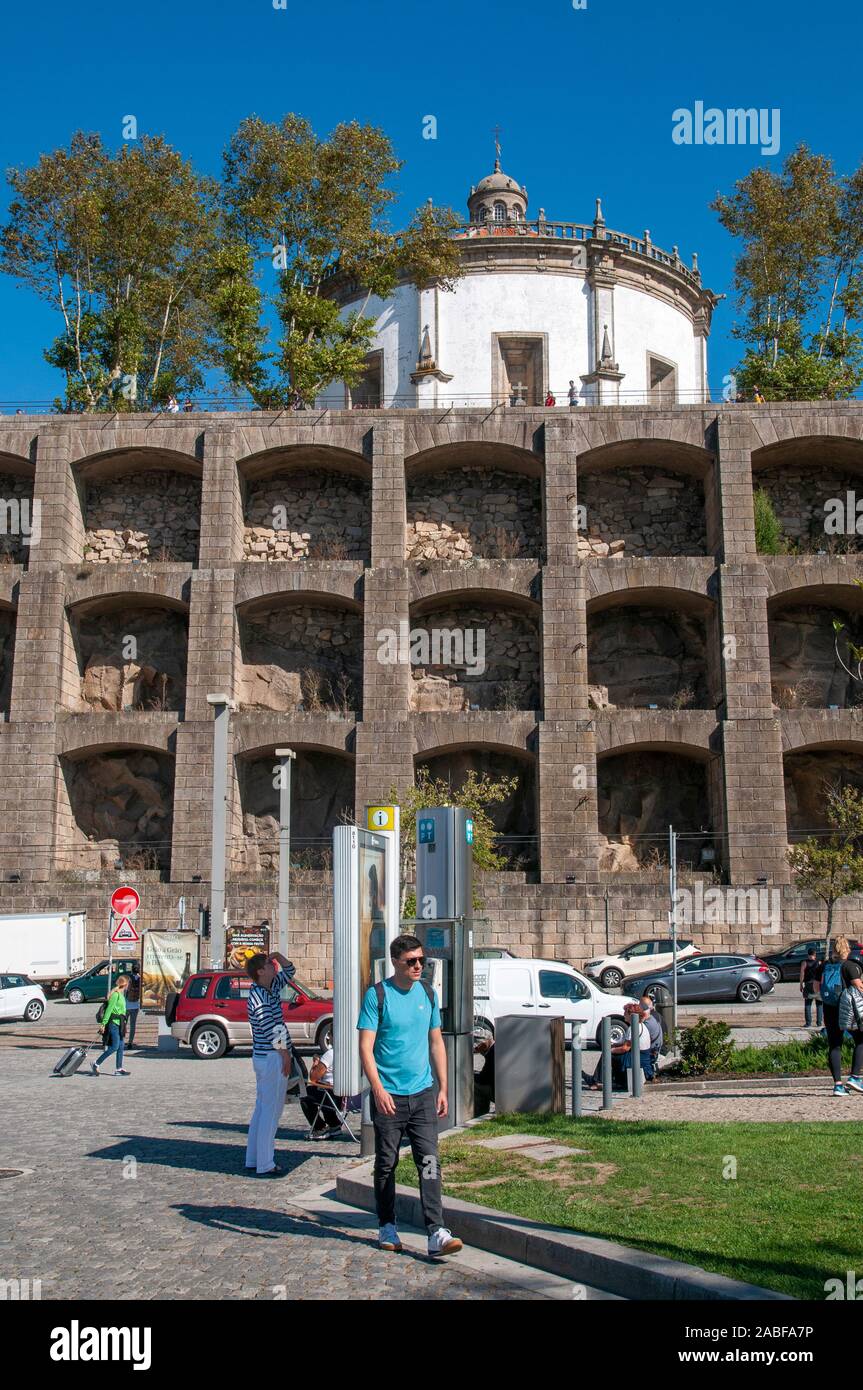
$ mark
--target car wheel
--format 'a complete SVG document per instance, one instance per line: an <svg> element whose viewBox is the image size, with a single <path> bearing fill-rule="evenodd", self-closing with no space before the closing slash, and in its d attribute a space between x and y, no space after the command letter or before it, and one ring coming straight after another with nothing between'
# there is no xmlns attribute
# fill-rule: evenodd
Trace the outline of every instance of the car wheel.
<svg viewBox="0 0 863 1390"><path fill-rule="evenodd" d="M600 979L601 986L605 989L614 989L619 987L623 980L623 973L619 970L614 968L610 968L602 972Z"/></svg>
<svg viewBox="0 0 863 1390"><path fill-rule="evenodd" d="M755 1003L759 1001L762 993L761 987L754 981L744 981L738 988L737 993L737 997L740 1001L748 1003Z"/></svg>
<svg viewBox="0 0 863 1390"><path fill-rule="evenodd" d="M661 985L650 985L645 992L656 1007L664 1007L671 1002L671 996L667 990Z"/></svg>
<svg viewBox="0 0 863 1390"><path fill-rule="evenodd" d="M83 991L77 988L74 988L69 991L68 996L69 1003L78 1004L85 1002L85 997Z"/></svg>
<svg viewBox="0 0 863 1390"><path fill-rule="evenodd" d="M782 983L782 973L780 969L774 965L770 965L768 968L774 983Z"/></svg>
<svg viewBox="0 0 863 1390"><path fill-rule="evenodd" d="M315 1046L319 1052L332 1048L333 1044L333 1021L330 1019L323 1022L318 1028L315 1037Z"/></svg>
<svg viewBox="0 0 863 1390"><path fill-rule="evenodd" d="M41 1018L44 1012L44 1006L41 1000L35 999L29 1002L25 1008L24 1019L29 1022L36 1022Z"/></svg>
<svg viewBox="0 0 863 1390"><path fill-rule="evenodd" d="M625 1020L619 1017L612 1017L610 1026L611 1042L612 1047L617 1046L626 1041L628 1034L628 1029ZM602 1044L602 1026L600 1022L596 1036L596 1044L601 1050Z"/></svg>
<svg viewBox="0 0 863 1390"><path fill-rule="evenodd" d="M227 1037L223 1028L216 1024L206 1023L197 1027L191 1035L190 1044L193 1052L198 1059L207 1060L216 1059L224 1055L227 1049Z"/></svg>

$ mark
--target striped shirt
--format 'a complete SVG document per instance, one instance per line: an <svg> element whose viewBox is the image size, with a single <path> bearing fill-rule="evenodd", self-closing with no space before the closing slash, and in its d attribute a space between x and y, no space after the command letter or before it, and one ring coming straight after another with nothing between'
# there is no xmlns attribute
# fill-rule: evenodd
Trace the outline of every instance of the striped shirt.
<svg viewBox="0 0 863 1390"><path fill-rule="evenodd" d="M284 1023L280 997L281 990L289 983L294 973L293 969L289 972L283 969L275 976L271 988L267 989L259 984L254 984L249 993L247 1005L249 1021L252 1029L253 1055L262 1056L273 1052L273 1030Z"/></svg>

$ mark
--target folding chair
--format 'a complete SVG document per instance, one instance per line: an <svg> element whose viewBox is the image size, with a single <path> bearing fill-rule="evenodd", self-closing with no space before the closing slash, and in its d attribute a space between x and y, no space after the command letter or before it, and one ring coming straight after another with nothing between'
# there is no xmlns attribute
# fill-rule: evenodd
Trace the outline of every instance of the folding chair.
<svg viewBox="0 0 863 1390"><path fill-rule="evenodd" d="M360 1142L354 1133L347 1118L355 1098L351 1097L337 1097L330 1088L321 1086L318 1082L316 1089L324 1093L315 1101L309 1098L311 1104L315 1106L306 1137L310 1141L321 1137L324 1132L331 1137L345 1130L353 1142ZM321 1120L327 1125L326 1131L314 1130ZM338 1120L338 1125L333 1123L334 1118Z"/></svg>

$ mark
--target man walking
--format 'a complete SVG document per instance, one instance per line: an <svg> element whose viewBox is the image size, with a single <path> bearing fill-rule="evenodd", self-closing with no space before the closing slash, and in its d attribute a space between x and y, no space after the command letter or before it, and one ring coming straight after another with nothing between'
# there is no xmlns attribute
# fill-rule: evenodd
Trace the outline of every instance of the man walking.
<svg viewBox="0 0 863 1390"><path fill-rule="evenodd" d="M131 968L126 991L126 1007L128 1023L128 1034L125 1045L127 1050L134 1046L134 1040L140 1009L141 983L140 969L138 963L134 962Z"/></svg>
<svg viewBox="0 0 863 1390"><path fill-rule="evenodd" d="M371 1089L371 1107L375 1138L374 1184L379 1227L379 1248L399 1252L403 1249L395 1223L395 1171L400 1146L407 1135L418 1172L423 1214L428 1235L428 1253L431 1258L457 1253L463 1245L443 1223L437 1121L448 1113L446 1053L442 1038L440 1010L434 990L420 979L425 960L421 941L406 933L396 938L389 947L395 975L366 990L358 1022L360 1059ZM437 1098L432 1073L433 1065L437 1083Z"/></svg>
<svg viewBox="0 0 863 1390"><path fill-rule="evenodd" d="M804 960L801 965L800 978L800 986L804 1004L804 1020L806 1028L811 1026L812 1005L814 1000L816 1007L816 1027L821 1029L823 1021L823 1004L820 994L816 997L815 990L815 977L818 966L818 956L815 947L810 947Z"/></svg>
<svg viewBox="0 0 863 1390"><path fill-rule="evenodd" d="M274 1030L284 1026L280 994L296 972L293 964L277 951L271 957L261 954L251 957L246 966L246 973L253 982L248 999L248 1016L252 1031L253 1049L253 1064L256 1082L256 1101L249 1128L245 1164L247 1170L255 1169L259 1177L276 1178L283 1176L287 1170L276 1164L274 1154L275 1138L285 1100L288 1079L292 1070L293 1054L290 1046L281 1051L274 1046ZM275 961L283 968L277 971Z"/></svg>

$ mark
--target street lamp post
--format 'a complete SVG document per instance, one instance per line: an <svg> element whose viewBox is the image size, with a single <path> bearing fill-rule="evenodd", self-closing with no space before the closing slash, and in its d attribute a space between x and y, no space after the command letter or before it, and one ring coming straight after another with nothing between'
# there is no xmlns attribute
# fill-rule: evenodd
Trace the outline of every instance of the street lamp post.
<svg viewBox="0 0 863 1390"><path fill-rule="evenodd" d="M216 968L223 967L225 951L225 894L227 815L227 772L230 714L237 705L225 694L207 694L207 703L214 707L214 734L213 757L211 881L210 905L211 911L211 964Z"/></svg>
<svg viewBox="0 0 863 1390"><path fill-rule="evenodd" d="M288 956L290 861L291 806L291 763L296 757L295 751L288 748L276 748L276 757L280 760L279 773L279 857L278 920L279 952Z"/></svg>

